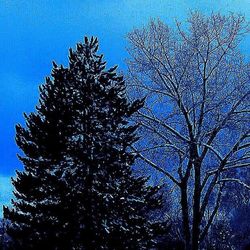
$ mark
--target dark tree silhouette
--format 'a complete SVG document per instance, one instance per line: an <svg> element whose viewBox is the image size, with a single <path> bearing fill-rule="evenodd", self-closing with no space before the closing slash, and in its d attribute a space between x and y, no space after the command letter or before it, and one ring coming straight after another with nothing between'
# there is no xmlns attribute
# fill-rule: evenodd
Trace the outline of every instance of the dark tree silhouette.
<svg viewBox="0 0 250 250"><path fill-rule="evenodd" d="M24 171L17 171L17 178L13 180L15 198L12 202L14 208L4 207L4 217L12 222L8 228L8 233L14 240L17 248L24 249L148 249L162 227L161 223L150 221L148 216L149 212L161 206L161 197L158 186L154 187L146 185L147 178L137 178L132 175L131 167L136 157L127 149L138 139L135 134L137 126L128 122L128 118L143 105L144 100L137 100L132 103L128 103L125 93L125 84L122 77L116 74L116 67L106 70L102 56L97 55L98 41L92 37L90 41L86 37L84 44L78 43L76 51L70 50L69 65L66 69L53 63L52 78L46 78L46 83L41 86L39 104L36 108L37 112L26 115L26 128L18 124L16 140L18 145L24 153L20 158L24 165Z"/></svg>

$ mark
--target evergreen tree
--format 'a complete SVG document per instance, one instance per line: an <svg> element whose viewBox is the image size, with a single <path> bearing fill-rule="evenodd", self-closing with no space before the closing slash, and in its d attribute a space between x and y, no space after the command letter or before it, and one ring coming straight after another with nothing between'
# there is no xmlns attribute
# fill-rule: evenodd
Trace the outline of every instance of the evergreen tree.
<svg viewBox="0 0 250 250"><path fill-rule="evenodd" d="M58 66L53 62L52 78L46 78L46 82L40 89L40 98L36 113L26 116L26 127L17 126L17 143L26 156L20 158L24 165L24 171L17 172L17 178L13 180L15 198L12 208L4 207L4 216L13 223L8 228L9 235L13 238L20 249L149 249L161 227L161 223L149 221L148 212L161 207L161 195L159 195L159 187L151 187L146 184L147 178L137 178L133 176L131 167L136 157L127 149L138 139L135 133L138 126L130 124L128 118L143 105L143 100L138 100L130 104L126 98L124 78L116 74L116 67L107 70L101 55L97 55L98 41L92 37L89 41L86 37L84 44L79 43L75 52L70 49L69 67Z"/></svg>

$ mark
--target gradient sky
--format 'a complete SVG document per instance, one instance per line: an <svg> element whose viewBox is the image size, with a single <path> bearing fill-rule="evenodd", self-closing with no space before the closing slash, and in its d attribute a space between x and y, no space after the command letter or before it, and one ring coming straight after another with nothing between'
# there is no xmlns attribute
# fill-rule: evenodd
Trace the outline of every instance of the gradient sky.
<svg viewBox="0 0 250 250"><path fill-rule="evenodd" d="M100 42L100 50L104 55L109 65L118 64L121 69L125 69L126 47L126 34L134 27L139 27L148 22L151 17L160 18L172 26L175 18L185 20L190 10L198 10L206 14L216 11L224 13L234 12L244 14L249 21L250 14L250 0L140 0L66 0L62 1L56 0L0 0L0 129L0 205L9 203L12 188L10 182L10 176L15 176L15 169L23 169L16 157L18 149L15 143L15 124L24 123L23 112L29 112L33 111L38 99L38 87L50 73L52 59L59 64L67 64L68 49L72 47L86 35L93 35L98 37ZM242 46L243 53L250 59L249 35Z"/></svg>

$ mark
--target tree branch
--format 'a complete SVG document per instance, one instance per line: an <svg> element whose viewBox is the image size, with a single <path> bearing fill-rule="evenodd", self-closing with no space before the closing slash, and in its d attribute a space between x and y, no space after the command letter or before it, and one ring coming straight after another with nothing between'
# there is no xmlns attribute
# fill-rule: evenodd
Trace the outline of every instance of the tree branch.
<svg viewBox="0 0 250 250"><path fill-rule="evenodd" d="M248 189L250 190L250 186L245 183L239 179L235 178L225 178L220 180L216 183L224 182L222 183L227 182L236 182Z"/></svg>
<svg viewBox="0 0 250 250"><path fill-rule="evenodd" d="M158 171L162 173L172 181L179 186L180 184L172 175L165 170L154 163L150 160L148 159L140 153L138 153L137 149L133 146L131 146L131 147L135 152L138 157L139 157L148 164L152 167Z"/></svg>

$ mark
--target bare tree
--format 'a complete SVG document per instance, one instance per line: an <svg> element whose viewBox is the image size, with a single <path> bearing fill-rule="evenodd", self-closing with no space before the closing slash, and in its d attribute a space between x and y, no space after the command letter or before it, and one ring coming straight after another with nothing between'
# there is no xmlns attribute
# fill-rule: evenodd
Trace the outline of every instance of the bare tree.
<svg viewBox="0 0 250 250"><path fill-rule="evenodd" d="M235 182L246 188L250 187L232 174L250 166L250 67L239 50L239 44L244 34L248 33L248 26L243 16L232 14L228 16L213 14L207 17L195 11L187 21L187 25L183 28L180 22L176 22L176 29L172 29L159 20L150 22L148 26L140 29L135 29L128 34L130 58L128 62L128 80L132 95L147 96L145 107L137 113L145 136L135 149L140 157L150 166L160 172L178 188L180 208L182 212L183 232L186 244L186 248L196 250L207 234L220 206L222 196L225 189L230 183Z"/></svg>

